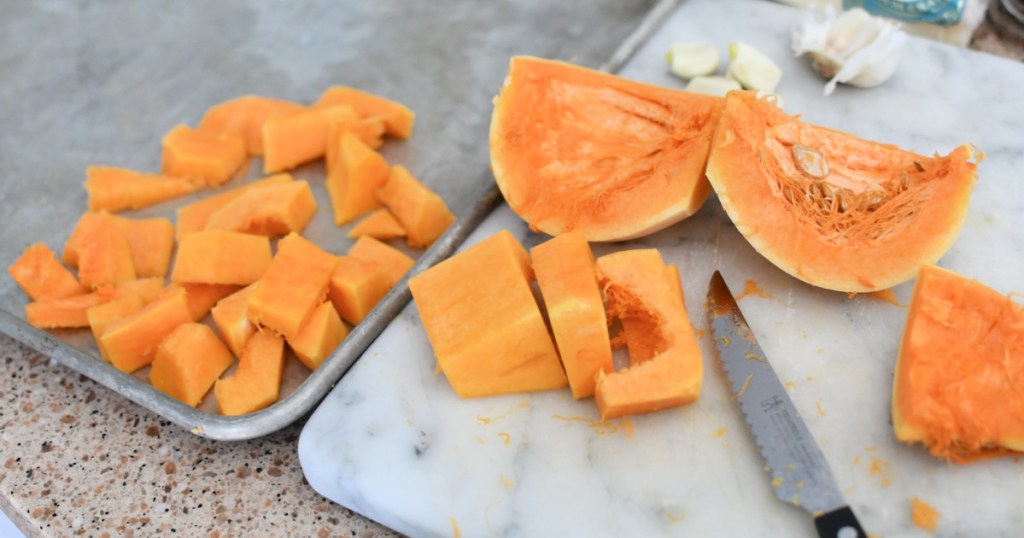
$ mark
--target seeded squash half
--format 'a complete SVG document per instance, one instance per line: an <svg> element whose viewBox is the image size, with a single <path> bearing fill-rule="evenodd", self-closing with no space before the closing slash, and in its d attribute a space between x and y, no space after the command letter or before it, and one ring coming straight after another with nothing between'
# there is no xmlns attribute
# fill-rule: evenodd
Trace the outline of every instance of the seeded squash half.
<svg viewBox="0 0 1024 538"><path fill-rule="evenodd" d="M653 86L561 62L521 56L512 58L508 75L495 103L490 130L491 164L496 181L511 209L536 229L555 236L568 231L582 232L589 241L615 241L639 237L666 227L695 213L710 193L704 172L711 141L724 101L720 98Z"/></svg>
<svg viewBox="0 0 1024 538"><path fill-rule="evenodd" d="M962 225L977 174L977 164L970 159L982 156L970 145L961 146L945 157L919 155L891 145L863 140L846 133L804 123L751 92L729 93L708 161L707 175L727 214L754 248L780 269L814 286L848 292L868 292L889 288L913 278L922 265L934 263L951 246Z"/></svg>

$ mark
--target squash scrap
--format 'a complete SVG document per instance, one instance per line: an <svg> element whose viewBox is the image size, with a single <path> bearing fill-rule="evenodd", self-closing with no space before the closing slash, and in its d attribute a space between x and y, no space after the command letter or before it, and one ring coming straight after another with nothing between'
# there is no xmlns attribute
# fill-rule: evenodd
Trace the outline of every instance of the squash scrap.
<svg viewBox="0 0 1024 538"><path fill-rule="evenodd" d="M593 396L598 371L613 373L614 369L604 306L594 266L594 258L586 238L579 232L568 232L531 249L532 264L559 352L574 399Z"/></svg>
<svg viewBox="0 0 1024 538"><path fill-rule="evenodd" d="M227 348L207 325L196 323L183 323L176 328L160 342L149 375L149 379L154 388L192 407L196 407L224 371L228 369L235 360Z"/></svg>
<svg viewBox="0 0 1024 538"><path fill-rule="evenodd" d="M36 243L27 248L15 262L8 267L8 273L28 296L34 301L58 299L86 293L88 289L79 282L72 273L57 261L55 253L42 243Z"/></svg>
<svg viewBox="0 0 1024 538"><path fill-rule="evenodd" d="M279 242L277 253L250 297L248 304L248 316L253 323L271 328L285 336L295 336L309 318L315 308L325 300L331 276L337 264L337 258L296 233L291 233Z"/></svg>
<svg viewBox="0 0 1024 538"><path fill-rule="evenodd" d="M211 230L186 235L179 245L171 278L172 282L181 283L228 284L247 285L259 280L270 265L272 259L270 243L266 237L219 230Z"/></svg>
<svg viewBox="0 0 1024 538"><path fill-rule="evenodd" d="M88 209L92 211L106 210L112 212L116 212L128 209L141 209L197 191L205 185L201 183L186 179L175 178L154 174L148 174L121 168L102 166L92 166L87 169L87 179L84 185L88 195Z"/></svg>
<svg viewBox="0 0 1024 538"><path fill-rule="evenodd" d="M211 216L222 208L248 191L271 185L278 185L293 181L293 177L289 174L278 174L263 178L230 190L203 199L177 209L177 217L176 238L180 241L184 235L204 230Z"/></svg>
<svg viewBox="0 0 1024 538"><path fill-rule="evenodd" d="M519 392L548 390L566 386L567 380L530 286L533 276L527 253L509 232L502 231L472 246L410 279L409 286L439 365L457 394L462 397L477 397Z"/></svg>
<svg viewBox="0 0 1024 538"><path fill-rule="evenodd" d="M346 321L354 325L360 323L388 292L392 286L391 278L382 266L349 256L339 256L336 269L331 278L329 290L329 298L340 316Z"/></svg>
<svg viewBox="0 0 1024 538"><path fill-rule="evenodd" d="M358 223L347 233L347 237L356 238L366 235L381 240L406 236L406 231L392 213L386 208L380 208Z"/></svg>
<svg viewBox="0 0 1024 538"><path fill-rule="evenodd" d="M62 256L63 261L69 265L78 267L78 245L83 231L89 228L89 221L97 219L109 219L118 230L122 233L128 244L134 268L138 277L165 277L168 270L174 245L174 225L166 218L133 219L110 214L105 211L94 212L88 211L82 215L65 244Z"/></svg>
<svg viewBox="0 0 1024 538"><path fill-rule="evenodd" d="M163 139L162 173L167 176L188 178L199 181L209 186L218 186L224 184L241 171L247 162L246 141L242 138L232 134L211 132L192 129L184 125L177 125Z"/></svg>
<svg viewBox="0 0 1024 538"><path fill-rule="evenodd" d="M245 233L272 236L283 235L293 232L302 232L312 219L317 209L317 203L307 181L291 181L282 184L268 185L246 191L211 215L206 225L205 230L226 230Z"/></svg>
<svg viewBox="0 0 1024 538"><path fill-rule="evenodd" d="M252 335L240 357L238 368L233 375L218 380L214 387L219 412L223 415L234 416L255 412L273 404L278 398L282 379L284 363L284 338L272 331L259 331Z"/></svg>
<svg viewBox="0 0 1024 538"><path fill-rule="evenodd" d="M420 182L403 166L397 165L391 168L386 184L377 192L378 199L388 207L406 231L407 242L411 247L418 248L428 247L457 219L439 196Z"/></svg>
<svg viewBox="0 0 1024 538"><path fill-rule="evenodd" d="M412 267L416 263L413 259L396 248L368 236L361 236L349 250L348 256L380 266L386 271L390 279L390 285L394 286Z"/></svg>
<svg viewBox="0 0 1024 538"><path fill-rule="evenodd" d="M229 134L245 139L245 145L248 155L263 156L263 125L269 117L288 114L304 110L304 106L288 101L252 95L248 95L226 101L208 109L202 119L197 129L202 132L218 134Z"/></svg>
<svg viewBox="0 0 1024 538"><path fill-rule="evenodd" d="M702 385L703 367L700 349L688 318L678 272L674 266L666 266L656 248L622 251L597 258L597 269L606 300L608 317L621 319L630 354L631 367L609 374L598 370L595 395L602 420L630 414L651 412L692 402L699 397ZM638 361L634 355L634 349L641 353Z"/></svg>
<svg viewBox="0 0 1024 538"><path fill-rule="evenodd" d="M387 134L403 139L409 138L413 130L415 115L410 109L395 101L353 88L344 86L335 86L326 90L313 106L319 108L334 106L344 104L352 106L358 114L364 117L379 117L383 120Z"/></svg>
<svg viewBox="0 0 1024 538"><path fill-rule="evenodd" d="M341 135L337 166L328 171L325 182L333 207L335 224L339 226L375 209L380 205L375 193L387 182L389 167L385 159L349 131Z"/></svg>
<svg viewBox="0 0 1024 538"><path fill-rule="evenodd" d="M235 356L241 356L243 350L247 341L256 330L256 326L248 319L247 308L248 302L252 292L257 284L252 284L218 301L210 311L212 318L221 335Z"/></svg>
<svg viewBox="0 0 1024 538"><path fill-rule="evenodd" d="M305 323L295 336L286 338L287 342L301 362L311 371L316 369L347 335L348 331L331 302L327 301L316 307Z"/></svg>
<svg viewBox="0 0 1024 538"><path fill-rule="evenodd" d="M935 266L924 266L920 270L909 308L894 378L892 417L896 437L903 442L924 444L933 455L964 463L984 457L1024 453L1024 309L1014 301L977 281Z"/></svg>
<svg viewBox="0 0 1024 538"><path fill-rule="evenodd" d="M185 290L180 287L164 294L135 313L119 320L108 326L101 339L102 346L106 349L113 366L125 373L131 373L151 363L156 355L157 347L163 339L181 324L192 322L192 315Z"/></svg>

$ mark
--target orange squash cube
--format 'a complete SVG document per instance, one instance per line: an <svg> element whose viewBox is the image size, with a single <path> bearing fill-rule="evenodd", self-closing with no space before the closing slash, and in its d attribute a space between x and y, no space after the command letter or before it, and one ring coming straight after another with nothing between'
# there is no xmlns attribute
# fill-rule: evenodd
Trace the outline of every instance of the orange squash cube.
<svg viewBox="0 0 1024 538"><path fill-rule="evenodd" d="M113 287L105 286L93 292L64 298L39 301L27 304L25 308L26 319L31 325L44 329L89 327L87 314L88 309L105 303L131 293L137 293L145 303L152 302L160 293L164 283L158 278L146 278L117 284Z"/></svg>
<svg viewBox="0 0 1024 538"><path fill-rule="evenodd" d="M106 210L112 212L130 209L140 209L194 192L203 187L202 183L189 180L153 174L146 174L126 169L102 166L92 166L87 169L87 179L84 185L88 195L88 209L92 211Z"/></svg>
<svg viewBox="0 0 1024 538"><path fill-rule="evenodd" d="M173 282L184 283L225 284L248 285L260 279L271 264L272 257L269 239L261 236L218 230L211 230L186 235L179 244L174 268L171 278Z"/></svg>
<svg viewBox="0 0 1024 538"><path fill-rule="evenodd" d="M530 285L533 275L526 252L510 233L502 231L476 244L410 279L409 286L438 362L459 397L478 397L509 393L546 390L565 387L567 380Z"/></svg>
<svg viewBox="0 0 1024 538"><path fill-rule="evenodd" d="M331 278L329 292L329 298L342 319L354 325L360 323L388 292L392 286L391 278L385 269L379 265L348 256L339 256L337 266Z"/></svg>
<svg viewBox="0 0 1024 538"><path fill-rule="evenodd" d="M184 235L204 230L210 217L226 205L248 191L271 185L277 185L293 181L293 177L288 173L269 176L252 182L233 189L228 190L192 203L177 210L177 221L176 238L180 241Z"/></svg>
<svg viewBox="0 0 1024 538"><path fill-rule="evenodd" d="M247 154L259 156L263 155L263 140L262 127L266 120L273 116L293 113L306 109L301 105L288 101L252 95L246 95L216 105L207 110L198 127L199 131L216 134L228 134L240 137L245 140Z"/></svg>
<svg viewBox="0 0 1024 538"><path fill-rule="evenodd" d="M613 373L614 368L604 305L594 266L595 260L585 236L578 232L567 232L531 249L532 263L561 359L567 375L573 397L577 399L592 396L594 392L597 372Z"/></svg>
<svg viewBox="0 0 1024 538"><path fill-rule="evenodd" d="M317 307L306 322L295 336L286 338L287 342L301 362L310 370L315 370L324 360L342 341L349 332L331 302L327 301Z"/></svg>
<svg viewBox="0 0 1024 538"><path fill-rule="evenodd" d="M102 357L106 362L110 362L108 354L102 343L101 338L107 327L118 320L126 317L142 309L145 305L138 293L132 292L100 305L86 309L86 314L89 326L93 334Z"/></svg>
<svg viewBox="0 0 1024 538"><path fill-rule="evenodd" d="M120 227L111 219L98 218L96 219L86 219L83 223L77 242L79 277L83 285L94 289L106 285L133 280L137 278L130 247Z"/></svg>
<svg viewBox="0 0 1024 538"><path fill-rule="evenodd" d="M123 234L128 243L135 269L138 277L165 277L169 266L174 244L174 226L169 220L164 218L134 219L109 214L105 211L94 212L88 211L82 215L65 244L62 256L64 262L72 266L78 267L78 242L84 229L88 228L88 221L98 219L110 219Z"/></svg>
<svg viewBox="0 0 1024 538"><path fill-rule="evenodd" d="M342 133L350 132L371 148L376 149L383 145L383 136L385 132L385 126L383 120L379 117L361 118L353 111L349 117L342 114L337 114L328 120L325 154L325 162L326 170L330 171L337 166ZM352 110L349 106L345 108Z"/></svg>
<svg viewBox="0 0 1024 538"><path fill-rule="evenodd" d="M364 117L381 117L385 124L387 134L403 139L409 138L413 130L415 115L410 109L395 101L349 87L341 86L335 86L326 90L314 105L314 108L334 106L341 104L346 104L352 106L358 114Z"/></svg>
<svg viewBox="0 0 1024 538"><path fill-rule="evenodd" d="M57 261L55 253L42 243L37 243L27 248L22 254L8 269L8 273L29 297L34 301L57 299L88 293L88 289L79 282L72 273Z"/></svg>
<svg viewBox="0 0 1024 538"><path fill-rule="evenodd" d="M358 117L352 108L346 106L327 109L306 109L293 113L276 115L268 119L263 126L264 154L264 173L273 173L294 168L300 165L323 157L327 148L328 125L331 121Z"/></svg>
<svg viewBox="0 0 1024 538"><path fill-rule="evenodd" d="M703 363L699 346L688 318L677 269L673 265L666 266L656 248L617 252L598 258L596 264L599 277L606 298L608 315L623 322L624 329L631 327L625 336L630 352L631 365L626 369L606 374L603 369L597 372L595 396L602 420L633 414L651 412L692 402L698 399L702 387ZM639 348L654 355L639 361L634 360L633 351L636 346L630 339L641 339Z"/></svg>
<svg viewBox="0 0 1024 538"><path fill-rule="evenodd" d="M406 236L406 231L390 211L386 208L382 208L375 211L358 223L347 233L347 237L356 238L366 235L378 239L389 239Z"/></svg>
<svg viewBox="0 0 1024 538"><path fill-rule="evenodd" d="M369 236L361 236L349 250L348 255L353 258L378 265L385 270L390 279L390 285L394 286L411 268L415 262L411 257L391 246Z"/></svg>
<svg viewBox="0 0 1024 538"><path fill-rule="evenodd" d="M307 181L293 181L281 184L268 185L246 191L211 215L204 229L211 230L219 229L245 233L271 236L282 235L292 232L301 232L312 219L317 209L317 203Z"/></svg>
<svg viewBox="0 0 1024 538"><path fill-rule="evenodd" d="M163 138L162 173L169 176L188 178L202 182L209 186L218 186L224 184L244 168L247 162L246 142L243 138L230 134L215 133L191 129L185 125L177 125Z"/></svg>
<svg viewBox="0 0 1024 538"><path fill-rule="evenodd" d="M163 295L134 314L119 320L108 326L101 339L102 346L106 349L113 366L125 373L131 373L151 363L155 356L158 346L163 339L181 324L192 322L192 315L185 290L179 288Z"/></svg>
<svg viewBox="0 0 1024 538"><path fill-rule="evenodd" d="M248 319L248 312L247 305L252 292L257 284L252 284L218 301L210 312L214 322L223 338L235 356L241 356L245 345L248 340L256 330L256 326Z"/></svg>
<svg viewBox="0 0 1024 538"><path fill-rule="evenodd" d="M296 336L313 311L325 298L331 277L337 264L337 258L321 249L296 233L291 233L278 243L278 251L247 303L249 319L257 325L269 327L286 336Z"/></svg>
<svg viewBox="0 0 1024 538"><path fill-rule="evenodd" d="M408 244L416 249L430 246L456 219L440 197L420 182L404 166L396 165L391 170L387 181L377 194L379 200L388 207L405 230Z"/></svg>
<svg viewBox="0 0 1024 538"><path fill-rule="evenodd" d="M228 284L180 283L182 284L172 284L165 289L165 293L169 293L175 288L183 288L186 292L193 320L197 322L203 319L219 301L240 290L241 286Z"/></svg>
<svg viewBox="0 0 1024 538"><path fill-rule="evenodd" d="M222 415L235 416L254 412L262 409L276 402L279 396L284 364L284 338L272 331L257 331L248 341L240 358L238 367L234 374L217 381L214 388L219 411Z"/></svg>
<svg viewBox="0 0 1024 538"><path fill-rule="evenodd" d="M196 323L184 323L178 326L159 343L149 376L149 380L154 388L192 407L196 407L221 375L234 362L234 358L227 348L207 325Z"/></svg>
<svg viewBox="0 0 1024 538"><path fill-rule="evenodd" d="M335 224L339 226L380 206L376 193L387 180L389 167L385 159L350 132L346 132L341 135L337 165L329 171L325 180L328 193L333 207Z"/></svg>

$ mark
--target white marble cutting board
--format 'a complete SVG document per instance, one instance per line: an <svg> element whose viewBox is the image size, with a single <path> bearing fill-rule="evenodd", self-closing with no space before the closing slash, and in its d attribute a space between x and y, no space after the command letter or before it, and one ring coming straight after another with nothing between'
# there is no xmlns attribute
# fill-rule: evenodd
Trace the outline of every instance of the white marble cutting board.
<svg viewBox="0 0 1024 538"><path fill-rule="evenodd" d="M414 536L811 536L814 526L805 512L776 500L740 414L715 363L702 305L712 270L720 268L736 294L749 278L768 296L747 295L739 303L773 365L822 448L845 495L866 528L876 536L930 536L911 524L910 501L915 496L935 506L942 515L935 536L1024 536L1024 463L1008 459L958 466L929 457L922 449L895 442L889 418L891 379L907 308L866 296L853 297L809 287L774 268L745 243L713 196L696 216L655 235L621 245L595 245L597 255L621 248L656 247L681 270L689 313L699 333L706 368L703 394L695 405L601 424L592 400L572 401L568 390L469 400L458 399L442 374L434 375L435 361L414 305L410 304L331 392L304 428L298 452L309 483L326 497L399 531ZM906 46L900 71L884 86L866 91L842 87L831 97L821 96L822 81L788 51L788 30L798 12L764 1L687 0L626 66L623 76L668 86L684 85L667 74L663 56L671 40L708 40L724 48L730 40L744 39L778 60L785 74L779 90L787 110L812 121L926 153L945 152L970 141L987 152L963 232L939 264L966 274L1007 293L1024 288L1024 65L915 38ZM503 205L467 240L469 245L505 227L530 246L542 240ZM894 289L900 303L909 301L912 282Z"/></svg>

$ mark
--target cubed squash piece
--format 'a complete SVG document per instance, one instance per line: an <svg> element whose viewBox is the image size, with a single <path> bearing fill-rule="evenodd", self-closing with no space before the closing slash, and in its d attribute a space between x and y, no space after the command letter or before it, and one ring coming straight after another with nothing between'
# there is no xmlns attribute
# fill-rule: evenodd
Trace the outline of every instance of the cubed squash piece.
<svg viewBox="0 0 1024 538"><path fill-rule="evenodd" d="M389 167L385 159L350 132L346 132L341 135L337 165L329 171L325 180L328 193L333 207L335 224L339 226L375 209L380 205L375 193L384 185L388 177Z"/></svg>
<svg viewBox="0 0 1024 538"><path fill-rule="evenodd" d="M100 305L86 309L86 313L89 326L93 334L102 357L106 362L110 362L108 354L102 343L101 339L107 327L118 320L133 314L144 307L143 299L137 293L131 292Z"/></svg>
<svg viewBox="0 0 1024 538"><path fill-rule="evenodd" d="M678 272L675 266L666 266L656 248L623 251L598 258L596 263L599 279L605 295L608 315L631 325L634 335L625 334L632 355L629 368L606 374L603 369L597 372L595 396L602 420L633 414L651 412L692 402L698 398L702 387L703 365L700 349L688 318ZM633 360L634 345L628 341L636 336L648 340L641 348L654 350L654 355L641 361Z"/></svg>
<svg viewBox="0 0 1024 538"><path fill-rule="evenodd" d="M194 192L203 187L202 183L186 179L176 178L153 174L147 174L127 169L103 166L92 166L87 169L87 179L84 185L88 195L88 209L92 211L106 210L112 212L130 209L140 209Z"/></svg>
<svg viewBox="0 0 1024 538"><path fill-rule="evenodd" d="M246 141L241 137L231 134L210 132L192 129L185 125L177 125L163 138L162 173L169 176L187 178L200 181L209 186L218 186L224 184L241 171L247 162Z"/></svg>
<svg viewBox="0 0 1024 538"><path fill-rule="evenodd" d="M380 208L358 223L347 233L347 237L356 238L366 235L378 239L389 239L406 236L406 231L390 211L386 208Z"/></svg>
<svg viewBox="0 0 1024 538"><path fill-rule="evenodd" d="M135 269L138 277L165 277L169 266L174 244L174 225L166 218L134 219L109 214L105 211L87 211L82 215L65 244L62 256L64 262L74 267L78 267L78 242L83 231L88 229L90 221L98 219L110 219L122 233L128 243Z"/></svg>
<svg viewBox="0 0 1024 538"><path fill-rule="evenodd" d="M385 269L379 265L348 256L339 256L337 267L331 278L329 293L330 300L341 317L346 321L354 325L360 323L388 292L392 286L391 278Z"/></svg>
<svg viewBox="0 0 1024 538"><path fill-rule="evenodd" d="M240 290L241 286L229 284L182 283L180 284L172 284L167 289L168 291L176 287L181 287L186 291L189 305L193 320L197 322L202 320L218 302Z"/></svg>
<svg viewBox="0 0 1024 538"><path fill-rule="evenodd" d="M567 375L573 397L577 399L594 395L597 371L614 372L614 368L604 305L594 266L595 260L585 236L578 232L567 232L531 249L532 263L561 359Z"/></svg>
<svg viewBox="0 0 1024 538"><path fill-rule="evenodd" d="M348 253L349 256L366 262L377 264L385 270L390 279L390 285L394 286L409 270L414 265L415 261L407 255L394 247L368 236L361 236L350 249Z"/></svg>
<svg viewBox="0 0 1024 538"><path fill-rule="evenodd" d="M246 95L216 105L207 110L198 127L199 131L217 134L228 134L241 137L245 140L247 154L258 156L263 155L263 123L272 116L288 114L304 110L302 105L288 101L252 95Z"/></svg>
<svg viewBox="0 0 1024 538"><path fill-rule="evenodd" d="M341 342L349 332L331 302L327 301L317 307L306 322L295 336L286 338L287 342L301 362L311 370L315 370L324 360Z"/></svg>
<svg viewBox="0 0 1024 538"><path fill-rule="evenodd" d="M248 191L271 185L278 185L295 180L290 174L285 173L269 176L197 201L182 207L177 210L176 238L180 241L185 235L204 230L211 216L222 208Z"/></svg>
<svg viewBox="0 0 1024 538"><path fill-rule="evenodd" d="M162 280L158 278L146 278L117 284L113 287L105 286L93 292L64 298L39 301L27 304L25 308L26 320L34 326L45 329L86 327L90 325L87 315L88 309L105 303L131 293L137 293L146 305L157 298L163 286Z"/></svg>
<svg viewBox="0 0 1024 538"><path fill-rule="evenodd" d="M314 105L314 107L325 107L346 104L352 106L358 114L364 117L381 117L385 124L387 134L403 139L409 138L413 130L415 115L410 109L398 102L350 87L336 86L326 90Z"/></svg>
<svg viewBox="0 0 1024 538"><path fill-rule="evenodd" d="M221 375L234 362L234 358L227 348L208 325L196 323L183 323L177 327L160 342L149 375L149 380L154 388L192 407L196 407Z"/></svg>
<svg viewBox="0 0 1024 538"><path fill-rule="evenodd" d="M187 235L180 242L171 281L181 283L225 284L247 285L259 280L271 264L272 257L270 243L266 237L219 230L210 230Z"/></svg>
<svg viewBox="0 0 1024 538"><path fill-rule="evenodd" d="M272 116L263 124L264 156L264 173L274 173L291 169L324 156L327 146L328 124L336 119L354 118L358 117L352 108L347 106L339 106L320 109L306 109L297 112Z"/></svg>
<svg viewBox="0 0 1024 538"><path fill-rule="evenodd" d="M439 365L457 394L462 397L477 397L508 393L546 390L564 387L568 382L531 289L532 272L527 253L511 234L503 230L410 279L408 283Z"/></svg>
<svg viewBox="0 0 1024 538"><path fill-rule="evenodd" d="M240 358L238 367L234 374L216 381L214 390L219 411L222 415L235 416L256 412L276 402L279 396L284 364L284 338L272 331L257 331L248 341Z"/></svg>
<svg viewBox="0 0 1024 538"><path fill-rule="evenodd" d="M83 285L94 289L106 285L133 280L137 277L130 247L121 229L112 219L106 218L86 219L77 240L79 278Z"/></svg>
<svg viewBox="0 0 1024 538"><path fill-rule="evenodd" d="M221 335L235 356L240 357L247 341L256 330L256 326L248 319L248 302L252 292L258 283L248 286L220 300L211 310L211 316Z"/></svg>
<svg viewBox="0 0 1024 538"><path fill-rule="evenodd" d="M279 242L277 253L250 297L248 305L248 314L251 321L258 325L269 327L286 336L295 336L317 306L325 299L330 280L338 259L296 233L291 233Z"/></svg>
<svg viewBox="0 0 1024 538"><path fill-rule="evenodd" d="M328 121L325 155L325 164L328 171L332 170L337 165L341 139L341 134L348 132L353 134L371 148L376 149L383 145L383 136L385 132L385 126L381 117L362 118L353 112L351 116L346 117L342 114L335 115Z"/></svg>
<svg viewBox="0 0 1024 538"><path fill-rule="evenodd" d="M170 293L165 293L139 311L108 326L101 339L102 345L106 349L112 365L123 372L130 373L150 364L154 359L158 346L163 339L181 324L192 322L192 315L185 290L179 288Z"/></svg>
<svg viewBox="0 0 1024 538"><path fill-rule="evenodd" d="M207 230L226 230L244 233L273 236L302 231L313 217L317 209L317 203L307 181L292 181L280 184L268 185L246 191L211 215L206 225Z"/></svg>
<svg viewBox="0 0 1024 538"><path fill-rule="evenodd" d="M420 182L404 166L396 165L391 170L387 181L377 194L379 200L388 207L405 230L408 244L415 248L428 247L457 219L440 197Z"/></svg>
<svg viewBox="0 0 1024 538"><path fill-rule="evenodd" d="M88 289L79 282L71 272L57 261L55 253L42 243L37 243L27 248L22 254L8 269L8 273L27 295L34 301L57 299L88 293Z"/></svg>

